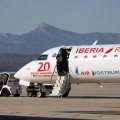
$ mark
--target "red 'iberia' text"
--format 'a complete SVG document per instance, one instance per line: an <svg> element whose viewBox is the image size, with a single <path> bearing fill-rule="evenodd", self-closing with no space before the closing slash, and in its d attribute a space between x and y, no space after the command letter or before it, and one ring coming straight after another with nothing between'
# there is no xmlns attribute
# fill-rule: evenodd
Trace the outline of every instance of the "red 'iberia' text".
<svg viewBox="0 0 120 120"><path fill-rule="evenodd" d="M103 53L104 52L104 48L103 47L101 48L78 48L76 51L76 53Z"/></svg>

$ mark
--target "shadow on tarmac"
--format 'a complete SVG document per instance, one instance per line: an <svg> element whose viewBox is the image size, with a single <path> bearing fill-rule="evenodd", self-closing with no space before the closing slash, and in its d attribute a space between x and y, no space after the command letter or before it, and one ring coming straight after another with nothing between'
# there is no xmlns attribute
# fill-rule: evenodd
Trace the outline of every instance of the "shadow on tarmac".
<svg viewBox="0 0 120 120"><path fill-rule="evenodd" d="M43 98L39 98L39 99L52 98L57 98L61 99L59 98L64 99L78 99L76 98L81 99L86 99L84 98L89 99L120 99L120 97L118 96L71 96L65 97L53 96L55 97L51 96L53 97L49 96L47 96ZM36 97L31 97L25 96L21 96L19 97L26 98L38 98ZM8 98L13 97L15 96L11 96Z"/></svg>
<svg viewBox="0 0 120 120"><path fill-rule="evenodd" d="M69 96L66 98L70 99L68 98L72 99L76 98L83 99L87 98L90 99L120 99L120 97L114 96L116 97L112 96Z"/></svg>
<svg viewBox="0 0 120 120"><path fill-rule="evenodd" d="M68 118L54 118L42 117L38 117L24 116L14 116L4 115L0 115L0 120L78 120L78 119ZM92 120L90 119L79 119L80 120Z"/></svg>
<svg viewBox="0 0 120 120"><path fill-rule="evenodd" d="M54 96L50 97L52 96L47 96L43 98L38 98L40 99L53 98L57 98L61 99L59 98L64 99L120 99L120 96L94 96L90 95L92 96L72 96L64 97ZM36 98L38 97L33 97L23 96L19 96L22 98ZM9 98L12 97L10 98L14 98L14 96L10 96ZM18 98L20 97L15 97ZM2 97L2 96L1 95L1 97Z"/></svg>
<svg viewBox="0 0 120 120"><path fill-rule="evenodd" d="M109 115L120 115L120 111L64 111L60 112L62 111L58 111L56 112L63 113L72 113L85 114L96 114Z"/></svg>

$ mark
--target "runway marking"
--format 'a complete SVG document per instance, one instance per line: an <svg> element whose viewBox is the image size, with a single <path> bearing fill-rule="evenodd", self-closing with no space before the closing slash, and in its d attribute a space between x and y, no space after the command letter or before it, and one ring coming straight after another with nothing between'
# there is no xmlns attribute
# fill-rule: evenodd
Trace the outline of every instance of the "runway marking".
<svg viewBox="0 0 120 120"><path fill-rule="evenodd" d="M11 113L9 114L13 114L15 113Z"/></svg>
<svg viewBox="0 0 120 120"><path fill-rule="evenodd" d="M79 113L75 115L70 116L72 117L76 117L81 115L81 113Z"/></svg>
<svg viewBox="0 0 120 120"><path fill-rule="evenodd" d="M35 115L41 113L39 112L37 113L33 113L29 115Z"/></svg>
<svg viewBox="0 0 120 120"><path fill-rule="evenodd" d="M61 113L57 113L50 116L55 116L60 114Z"/></svg>
<svg viewBox="0 0 120 120"><path fill-rule="evenodd" d="M18 114L22 112L12 112L9 114L16 114L17 113Z"/></svg>

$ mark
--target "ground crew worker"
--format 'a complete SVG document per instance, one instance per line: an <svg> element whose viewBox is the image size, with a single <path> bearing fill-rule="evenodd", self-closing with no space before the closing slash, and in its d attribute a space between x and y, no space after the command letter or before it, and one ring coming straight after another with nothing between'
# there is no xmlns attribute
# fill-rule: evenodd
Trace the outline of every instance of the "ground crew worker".
<svg viewBox="0 0 120 120"><path fill-rule="evenodd" d="M56 57L57 61L57 68L58 74L62 73L63 69L63 65L62 54L61 49Z"/></svg>
<svg viewBox="0 0 120 120"><path fill-rule="evenodd" d="M67 58L66 64L65 62L65 67L64 71L67 73L69 73L68 61L70 52L67 48L66 50Z"/></svg>
<svg viewBox="0 0 120 120"><path fill-rule="evenodd" d="M66 49L67 55L67 59L69 59L70 50L68 49Z"/></svg>

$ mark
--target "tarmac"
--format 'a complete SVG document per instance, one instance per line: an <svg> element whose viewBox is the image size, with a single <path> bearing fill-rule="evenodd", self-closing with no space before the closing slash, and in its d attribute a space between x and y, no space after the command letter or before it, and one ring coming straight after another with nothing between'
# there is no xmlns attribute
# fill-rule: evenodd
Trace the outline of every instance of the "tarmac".
<svg viewBox="0 0 120 120"><path fill-rule="evenodd" d="M103 86L101 89L97 84L93 84L88 84L72 85L72 89L68 97L67 98L53 97L39 98L31 97L27 97L26 92L26 87L23 87L23 91L20 97L12 97L14 96L6 97L0 97L0 120L79 120L120 120L120 84L116 83L117 84L102 84Z"/></svg>

